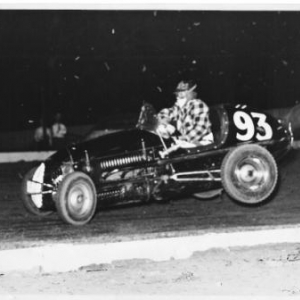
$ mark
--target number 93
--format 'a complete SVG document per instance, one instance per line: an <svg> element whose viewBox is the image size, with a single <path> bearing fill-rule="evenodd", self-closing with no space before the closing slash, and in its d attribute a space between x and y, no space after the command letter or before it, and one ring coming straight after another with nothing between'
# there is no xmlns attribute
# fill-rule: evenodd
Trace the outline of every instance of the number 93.
<svg viewBox="0 0 300 300"><path fill-rule="evenodd" d="M233 119L235 126L244 133L237 133L236 138L241 141L246 141L250 140L255 136L257 140L261 141L271 139L273 135L272 127L266 122L266 115L261 113L253 112L249 114L243 111L236 111L234 114ZM262 132L257 132L256 127L263 128Z"/></svg>

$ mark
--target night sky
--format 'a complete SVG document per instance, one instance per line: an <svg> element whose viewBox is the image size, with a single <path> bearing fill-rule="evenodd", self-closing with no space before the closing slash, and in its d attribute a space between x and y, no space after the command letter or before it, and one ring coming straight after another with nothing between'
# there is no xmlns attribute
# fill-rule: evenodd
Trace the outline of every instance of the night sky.
<svg viewBox="0 0 300 300"><path fill-rule="evenodd" d="M210 105L227 102L236 103L244 103L264 109L294 105L300 98L300 11L229 11L117 10L0 10L0 130L16 130L34 128L43 114L49 123L55 111L61 111L68 126L96 123L106 118L122 114L137 114L143 101L149 101L158 109L172 105L174 98L173 92L178 82L183 79L195 79L199 84L199 97Z"/></svg>

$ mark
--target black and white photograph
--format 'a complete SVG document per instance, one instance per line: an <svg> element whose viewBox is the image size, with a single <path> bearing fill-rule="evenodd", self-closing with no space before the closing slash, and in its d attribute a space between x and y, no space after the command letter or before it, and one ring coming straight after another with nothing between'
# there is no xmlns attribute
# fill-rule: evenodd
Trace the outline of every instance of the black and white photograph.
<svg viewBox="0 0 300 300"><path fill-rule="evenodd" d="M257 4L213 3L123 3L113 2L109 3L0 3L0 299L38 298L73 299L89 298L120 299L244 298L300 296L300 171L300 5L273 3Z"/></svg>

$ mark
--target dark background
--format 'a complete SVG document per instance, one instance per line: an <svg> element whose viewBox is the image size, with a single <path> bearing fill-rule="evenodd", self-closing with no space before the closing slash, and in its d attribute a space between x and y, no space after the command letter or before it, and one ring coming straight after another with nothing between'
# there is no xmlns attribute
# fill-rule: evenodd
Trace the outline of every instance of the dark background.
<svg viewBox="0 0 300 300"><path fill-rule="evenodd" d="M300 39L300 11L214 11L136 10L132 11L124 10L0 10L0 131L34 128L43 114L50 124L54 112L61 111L68 126L96 123L106 118L114 119L127 114L137 115L142 101L149 101L158 109L171 105L174 98L173 92L179 80L191 78L198 82L199 96L210 105L223 102L244 103L264 109L294 105L300 99L300 63L299 59Z"/></svg>

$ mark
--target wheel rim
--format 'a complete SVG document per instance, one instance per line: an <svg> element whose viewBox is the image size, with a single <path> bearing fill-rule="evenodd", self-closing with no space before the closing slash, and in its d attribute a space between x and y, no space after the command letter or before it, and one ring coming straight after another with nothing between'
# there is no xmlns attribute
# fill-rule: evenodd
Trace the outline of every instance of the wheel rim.
<svg viewBox="0 0 300 300"><path fill-rule="evenodd" d="M254 192L260 190L264 188L265 184L269 182L270 174L268 166L258 157L247 157L239 162L236 167L234 171L234 175L236 180L237 185L241 187L246 190L250 190Z"/></svg>
<svg viewBox="0 0 300 300"><path fill-rule="evenodd" d="M70 214L73 218L77 219L81 219L87 216L89 216L93 208L93 193L91 189L89 187L82 183L78 183L77 185L71 188L68 195L67 204L68 210Z"/></svg>

